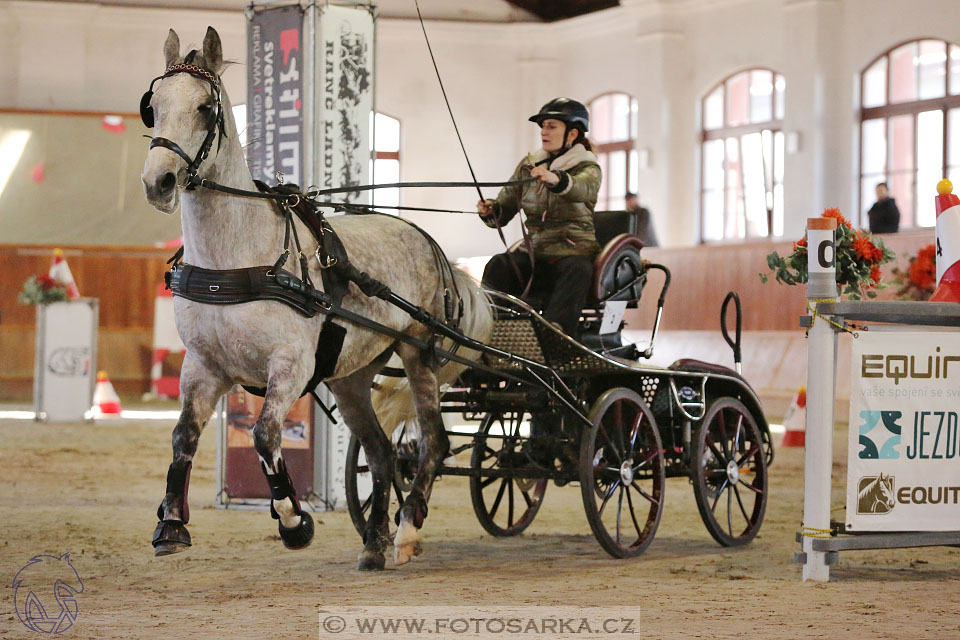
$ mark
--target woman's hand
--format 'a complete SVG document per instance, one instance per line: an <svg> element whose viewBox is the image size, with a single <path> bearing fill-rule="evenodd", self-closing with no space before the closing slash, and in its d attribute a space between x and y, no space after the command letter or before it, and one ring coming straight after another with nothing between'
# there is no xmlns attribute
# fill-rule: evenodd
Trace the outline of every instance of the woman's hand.
<svg viewBox="0 0 960 640"><path fill-rule="evenodd" d="M479 214L482 218L486 218L491 216L494 214L493 207L493 201L489 200L481 200L477 202L477 210Z"/></svg>
<svg viewBox="0 0 960 640"><path fill-rule="evenodd" d="M556 186L559 182L560 178L557 174L542 166L538 166L531 169L531 176L550 186Z"/></svg>

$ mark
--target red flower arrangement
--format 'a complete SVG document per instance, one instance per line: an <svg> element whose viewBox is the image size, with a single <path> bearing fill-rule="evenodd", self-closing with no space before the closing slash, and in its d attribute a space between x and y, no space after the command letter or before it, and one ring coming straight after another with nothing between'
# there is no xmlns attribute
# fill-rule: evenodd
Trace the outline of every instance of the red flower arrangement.
<svg viewBox="0 0 960 640"><path fill-rule="evenodd" d="M896 295L897 299L906 300L924 301L929 299L935 290L936 282L936 248L933 243L919 250L916 256L911 257L905 270L893 269L894 278L893 283L899 286Z"/></svg>
<svg viewBox="0 0 960 640"><path fill-rule="evenodd" d="M42 274L38 276L30 276L24 284L23 289L18 296L18 302L22 304L32 305L41 304L66 300L68 296L67 288L60 282L52 278L47 274Z"/></svg>
<svg viewBox="0 0 960 640"><path fill-rule="evenodd" d="M876 297L876 289L882 289L880 266L892 260L894 256L893 252L885 247L880 238L874 238L867 230L855 230L837 208L828 208L821 215L825 218L836 218L838 225L835 237L837 281L842 287L842 294L852 299L859 299L864 296L871 298ZM793 243L793 251L782 258L776 251L767 256L768 267L775 272L775 280L785 284L800 284L808 281L807 262L807 237ZM762 281L767 282L767 275L760 273Z"/></svg>

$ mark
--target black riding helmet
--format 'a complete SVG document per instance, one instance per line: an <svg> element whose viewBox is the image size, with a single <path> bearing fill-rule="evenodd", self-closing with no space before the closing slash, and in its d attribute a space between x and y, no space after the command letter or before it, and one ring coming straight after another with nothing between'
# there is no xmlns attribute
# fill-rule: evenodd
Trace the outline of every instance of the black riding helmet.
<svg viewBox="0 0 960 640"><path fill-rule="evenodd" d="M572 99L560 97L552 100L544 105L537 114L530 117L529 121L534 122L541 126L544 120L549 119L559 120L570 126L580 127L585 134L589 129L589 113L586 107L581 103Z"/></svg>

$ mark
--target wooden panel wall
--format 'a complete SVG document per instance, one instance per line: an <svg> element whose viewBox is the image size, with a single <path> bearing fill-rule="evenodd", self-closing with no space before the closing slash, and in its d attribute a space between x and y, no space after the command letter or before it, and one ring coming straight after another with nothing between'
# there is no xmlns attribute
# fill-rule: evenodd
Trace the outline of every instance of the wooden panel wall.
<svg viewBox="0 0 960 640"><path fill-rule="evenodd" d="M149 371L151 362L154 298L166 267L165 262L173 250L165 248L63 246L64 253L82 296L99 298L99 334L98 367L107 371L120 394L139 394L149 390ZM29 399L32 395L32 384L35 335L35 308L17 303L17 296L28 276L47 272L52 261L53 246L21 247L0 244L0 301L0 399Z"/></svg>
<svg viewBox="0 0 960 640"><path fill-rule="evenodd" d="M772 281L762 285L759 273L767 273L766 256L775 249L782 254L792 249L792 242L778 242L643 250L646 259L667 265L673 274L661 326L663 330L719 331L719 308L728 290L738 291L743 305L744 331L798 331L798 318L805 313L804 287L784 286ZM149 389L154 298L157 285L162 278L171 249L75 246L63 248L82 295L100 298L99 368L106 369L121 394L141 394ZM46 272L52 260L52 246L18 247L0 244L0 336L0 398L30 399L32 391L35 310L16 303L16 295L29 275ZM899 254L896 262L903 267L919 248L934 241L933 229L885 236L885 242ZM652 328L656 300L663 276L653 272L640 309L628 318L631 330ZM892 289L880 293L884 299L892 296Z"/></svg>

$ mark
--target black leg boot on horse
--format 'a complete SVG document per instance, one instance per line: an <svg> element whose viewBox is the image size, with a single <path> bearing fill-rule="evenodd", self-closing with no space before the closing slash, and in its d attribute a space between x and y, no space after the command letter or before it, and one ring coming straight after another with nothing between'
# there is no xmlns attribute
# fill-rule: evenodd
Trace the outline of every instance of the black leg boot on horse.
<svg viewBox="0 0 960 640"><path fill-rule="evenodd" d="M188 490L192 463L202 431L213 412L216 400L226 389L226 384L198 374L200 369L195 358L188 354L185 358L181 373L181 392L183 407L172 437L173 460L168 469L165 496L157 512L159 522L155 530L152 542L156 556L170 555L185 550L193 544L186 526L189 520Z"/></svg>

